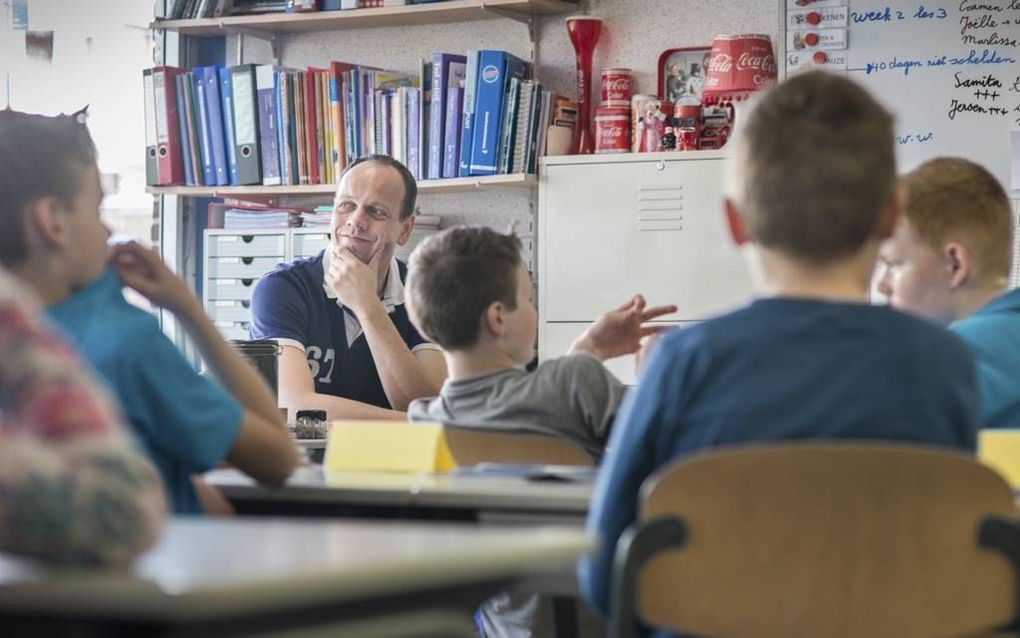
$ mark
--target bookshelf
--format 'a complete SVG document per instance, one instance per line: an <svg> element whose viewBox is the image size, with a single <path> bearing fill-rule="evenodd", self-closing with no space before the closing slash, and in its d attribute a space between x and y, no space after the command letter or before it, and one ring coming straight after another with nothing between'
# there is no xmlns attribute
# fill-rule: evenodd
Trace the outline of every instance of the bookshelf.
<svg viewBox="0 0 1020 638"><path fill-rule="evenodd" d="M151 23L151 28L173 31L182 35L205 37L222 36L231 32L299 33L303 32L405 26L472 21L507 17L526 21L529 17L562 14L578 11L578 3L562 0L449 0L444 2L381 8L286 14L280 13L179 20L158 20Z"/></svg>
<svg viewBox="0 0 1020 638"><path fill-rule="evenodd" d="M146 188L148 193L156 195L170 195L186 197L226 197L235 199L276 197L281 196L319 196L330 199L336 191L337 185L332 183L327 184L270 186L150 186ZM468 192L483 188L535 188L538 183L538 177L530 174L502 174L504 175L481 176L430 180L422 180L417 182L419 193L449 193Z"/></svg>

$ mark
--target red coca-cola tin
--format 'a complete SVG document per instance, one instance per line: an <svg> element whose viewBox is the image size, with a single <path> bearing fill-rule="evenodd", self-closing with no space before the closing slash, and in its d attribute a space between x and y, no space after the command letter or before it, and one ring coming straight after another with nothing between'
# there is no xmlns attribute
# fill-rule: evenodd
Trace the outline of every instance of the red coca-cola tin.
<svg viewBox="0 0 1020 638"><path fill-rule="evenodd" d="M713 42L707 75L702 96L704 102L710 104L720 101L743 99L747 93L767 87L776 82L777 70L773 48L769 37L764 35L722 35L716 37Z"/></svg>
<svg viewBox="0 0 1020 638"><path fill-rule="evenodd" d="M604 106L596 109L595 116L595 153L599 154L606 153L625 153L630 151L631 139L630 135L631 129L631 111L629 107L608 107Z"/></svg>
<svg viewBox="0 0 1020 638"><path fill-rule="evenodd" d="M608 107L629 107L632 94L632 77L631 70L627 68L603 68L601 72L601 106Z"/></svg>

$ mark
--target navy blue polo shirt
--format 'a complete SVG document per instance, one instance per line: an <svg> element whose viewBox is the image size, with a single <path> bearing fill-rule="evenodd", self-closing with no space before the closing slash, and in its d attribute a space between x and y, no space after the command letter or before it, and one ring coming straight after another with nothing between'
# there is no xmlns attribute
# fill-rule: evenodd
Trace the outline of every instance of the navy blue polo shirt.
<svg viewBox="0 0 1020 638"><path fill-rule="evenodd" d="M283 345L298 347L305 352L314 380L316 393L336 396L386 408L392 408L383 389L370 348L353 313L328 295L324 286L324 252L317 256L281 265L260 280L253 291L251 339L272 339ZM423 338L410 322L403 300L403 285L407 271L406 265L395 258L391 263L390 273L383 299L395 328L412 352L419 349L438 349Z"/></svg>

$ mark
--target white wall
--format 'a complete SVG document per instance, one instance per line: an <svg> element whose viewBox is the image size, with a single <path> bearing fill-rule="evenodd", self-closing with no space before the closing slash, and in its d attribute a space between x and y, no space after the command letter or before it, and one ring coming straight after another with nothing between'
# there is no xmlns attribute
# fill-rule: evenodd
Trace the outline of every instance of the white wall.
<svg viewBox="0 0 1020 638"><path fill-rule="evenodd" d="M29 0L29 28L33 31L54 31L52 60L29 57L25 51L25 32L12 30L10 4L0 3L0 108L8 106L21 111L49 114L70 113L89 103L89 127L97 147L100 172L119 176L121 190L110 195L104 203L104 211L116 230L145 239L151 219L152 198L144 192L144 115L142 97L142 69L152 66L152 43L148 28L152 15L152 2L143 0Z"/></svg>

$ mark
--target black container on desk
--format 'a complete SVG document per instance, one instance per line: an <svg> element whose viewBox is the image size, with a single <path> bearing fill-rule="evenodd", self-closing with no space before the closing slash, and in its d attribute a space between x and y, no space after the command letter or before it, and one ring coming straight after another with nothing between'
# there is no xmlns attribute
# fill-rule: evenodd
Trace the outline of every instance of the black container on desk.
<svg viewBox="0 0 1020 638"><path fill-rule="evenodd" d="M272 340L253 340L249 341L239 340L231 340L232 345L257 369L270 387L274 397L278 397L278 361L281 349L277 342Z"/></svg>

